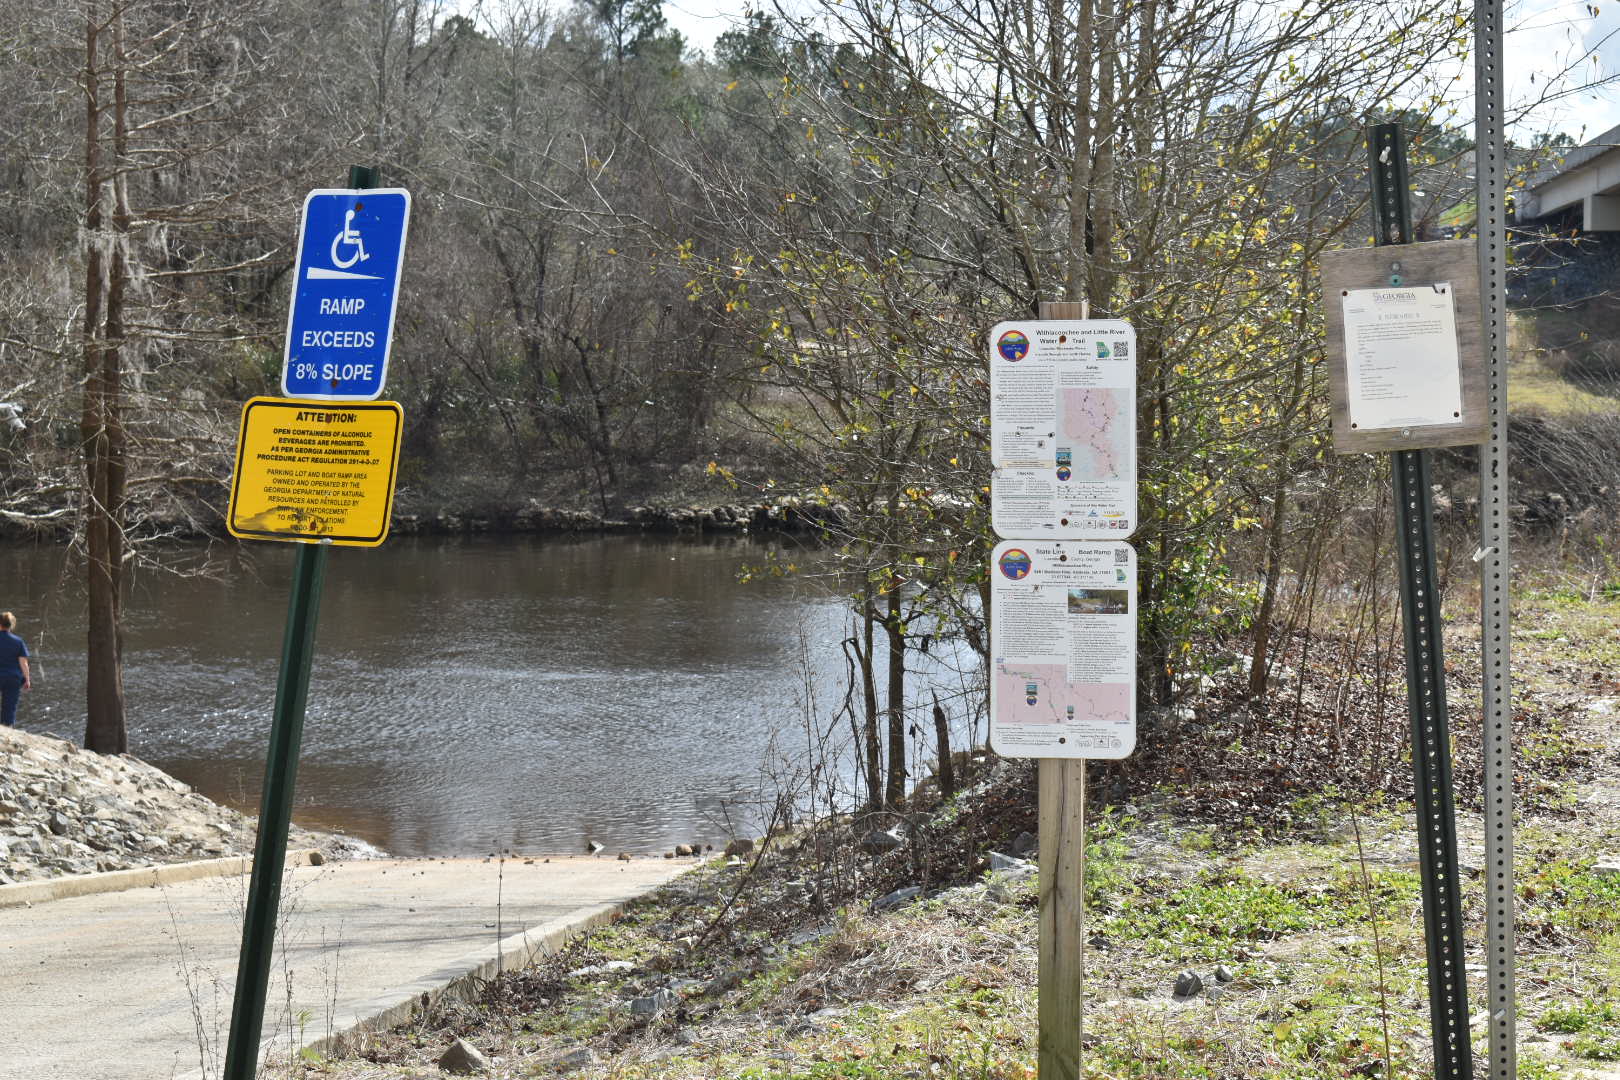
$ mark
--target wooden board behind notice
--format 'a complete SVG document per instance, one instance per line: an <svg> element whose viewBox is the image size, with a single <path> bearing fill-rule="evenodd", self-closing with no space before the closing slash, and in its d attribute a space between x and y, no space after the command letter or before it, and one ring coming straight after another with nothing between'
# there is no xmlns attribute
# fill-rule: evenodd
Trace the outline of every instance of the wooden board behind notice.
<svg viewBox="0 0 1620 1080"><path fill-rule="evenodd" d="M1344 454L1481 444L1488 437L1487 380L1481 336L1482 315L1476 241L1458 240L1349 249L1322 253L1321 268L1335 453ZM1380 429L1353 429L1350 424L1348 359L1346 355L1343 298L1347 290L1392 288L1392 274L1398 274L1400 287L1406 288L1450 282L1454 293L1462 398L1462 417L1459 423Z"/></svg>

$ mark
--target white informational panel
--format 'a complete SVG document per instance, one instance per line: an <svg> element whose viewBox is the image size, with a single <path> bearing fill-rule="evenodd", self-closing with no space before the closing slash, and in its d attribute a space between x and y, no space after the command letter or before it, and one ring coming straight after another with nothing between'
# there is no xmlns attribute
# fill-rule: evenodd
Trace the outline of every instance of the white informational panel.
<svg viewBox="0 0 1620 1080"><path fill-rule="evenodd" d="M989 334L992 528L1002 538L1123 539L1133 533L1137 523L1136 341L1133 327L1120 320L1030 320L996 324Z"/></svg>
<svg viewBox="0 0 1620 1080"><path fill-rule="evenodd" d="M1136 554L1127 542L1004 541L991 552L991 701L990 742L996 753L1013 757L1093 758L1116 759L1128 756L1135 746L1137 605Z"/></svg>
<svg viewBox="0 0 1620 1080"><path fill-rule="evenodd" d="M1462 384L1453 290L1448 282L1423 287L1345 290L1342 294L1344 336L1348 387L1348 407L1352 430L1383 429L1462 423Z"/></svg>
<svg viewBox="0 0 1620 1080"><path fill-rule="evenodd" d="M1323 252L1320 257L1328 384L1331 401L1334 451L1339 454L1382 452L1478 444L1488 440L1492 415L1488 407L1478 242L1472 239L1369 247Z"/></svg>

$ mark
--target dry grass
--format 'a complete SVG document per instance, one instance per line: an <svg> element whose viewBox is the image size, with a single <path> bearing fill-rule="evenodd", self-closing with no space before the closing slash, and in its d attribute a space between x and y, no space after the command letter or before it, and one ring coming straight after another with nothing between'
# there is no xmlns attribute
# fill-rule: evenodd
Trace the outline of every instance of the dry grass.
<svg viewBox="0 0 1620 1080"><path fill-rule="evenodd" d="M1509 322L1509 406L1514 412L1535 412L1555 419L1595 412L1612 412L1620 407L1620 386L1593 381L1579 371L1588 354L1602 353L1605 358L1614 350L1612 315L1593 321L1593 316L1583 311L1547 310L1514 314Z"/></svg>

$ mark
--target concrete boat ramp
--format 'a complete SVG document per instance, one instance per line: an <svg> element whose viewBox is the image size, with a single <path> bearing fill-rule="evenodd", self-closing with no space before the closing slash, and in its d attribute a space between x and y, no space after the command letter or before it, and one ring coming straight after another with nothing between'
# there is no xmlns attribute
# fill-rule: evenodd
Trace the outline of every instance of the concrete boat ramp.
<svg viewBox="0 0 1620 1080"><path fill-rule="evenodd" d="M189 879L181 867L122 872L133 877L105 883L123 890L62 896L85 878L0 888L0 999L6 1009L6 1050L0 1054L0 1080L142 1080L216 1077L225 1054L248 877L240 860L228 860L227 873ZM624 904L694 865L686 859L522 856L503 860L377 860L289 868L283 889L276 957L264 1027L267 1053L282 1056L367 1023L383 1027L409 1018L413 1004L467 975L487 977L610 917Z"/></svg>

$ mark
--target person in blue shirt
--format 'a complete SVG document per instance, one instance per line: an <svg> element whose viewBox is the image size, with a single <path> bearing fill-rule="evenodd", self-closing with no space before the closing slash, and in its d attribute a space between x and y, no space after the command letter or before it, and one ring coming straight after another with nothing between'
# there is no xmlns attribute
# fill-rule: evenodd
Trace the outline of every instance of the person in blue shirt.
<svg viewBox="0 0 1620 1080"><path fill-rule="evenodd" d="M15 727L16 715L21 690L31 689L31 682L28 658L29 654L26 643L12 631L16 620L12 612L0 612L0 726Z"/></svg>

